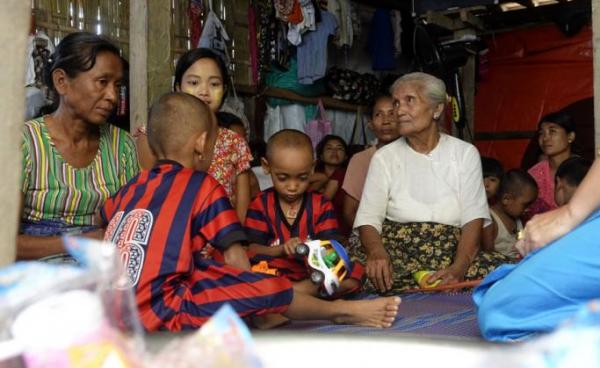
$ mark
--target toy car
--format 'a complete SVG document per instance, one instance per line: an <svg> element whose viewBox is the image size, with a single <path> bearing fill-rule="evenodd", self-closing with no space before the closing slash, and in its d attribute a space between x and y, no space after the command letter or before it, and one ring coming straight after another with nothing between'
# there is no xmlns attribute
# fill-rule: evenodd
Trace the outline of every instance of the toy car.
<svg viewBox="0 0 600 368"><path fill-rule="evenodd" d="M352 272L352 264L343 246L338 242L334 240L311 240L296 246L295 251L296 255L301 256L306 256L306 260L310 270L310 279L315 284L321 284L322 288L326 294L330 296L334 294L339 287L340 283L348 274Z"/></svg>

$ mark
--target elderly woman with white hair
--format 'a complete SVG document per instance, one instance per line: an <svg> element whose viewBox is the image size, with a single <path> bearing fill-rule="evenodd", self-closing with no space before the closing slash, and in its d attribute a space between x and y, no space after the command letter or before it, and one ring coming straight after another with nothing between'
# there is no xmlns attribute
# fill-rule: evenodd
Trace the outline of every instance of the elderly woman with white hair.
<svg viewBox="0 0 600 368"><path fill-rule="evenodd" d="M390 90L394 101L394 108L401 138L378 150L371 161L354 228L358 228L362 247L351 250L358 259L365 262L368 278L367 289L382 293L395 292L418 287L412 273L423 270L434 271L426 282L432 284L439 280L440 285L456 283L464 280L481 278L507 259L498 253L479 253L482 224L491 221L483 184L480 157L474 146L440 131L440 122L443 118L447 97L444 82L429 74L416 72L404 75L394 82Z"/></svg>

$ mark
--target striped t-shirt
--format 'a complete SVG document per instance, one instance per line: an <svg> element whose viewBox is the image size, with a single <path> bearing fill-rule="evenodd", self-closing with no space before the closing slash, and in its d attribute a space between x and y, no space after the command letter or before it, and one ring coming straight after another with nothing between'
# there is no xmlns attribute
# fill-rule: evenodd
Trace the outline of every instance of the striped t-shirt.
<svg viewBox="0 0 600 368"><path fill-rule="evenodd" d="M32 222L48 220L75 226L97 225L95 215L107 199L139 172L139 166L134 142L127 132L108 124L100 125L100 139L98 153L92 162L86 168L76 168L67 163L53 144L43 117L25 123L22 147L22 190L24 195L22 220Z"/></svg>

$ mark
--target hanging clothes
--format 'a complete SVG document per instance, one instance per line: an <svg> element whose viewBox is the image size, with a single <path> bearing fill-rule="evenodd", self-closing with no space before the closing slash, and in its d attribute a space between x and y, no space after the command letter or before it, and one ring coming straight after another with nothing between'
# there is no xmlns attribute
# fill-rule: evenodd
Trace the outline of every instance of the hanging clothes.
<svg viewBox="0 0 600 368"><path fill-rule="evenodd" d="M298 69L298 82L304 84L311 84L315 81L325 76L327 65L327 49L329 37L335 34L337 26L335 18L332 14L327 11L321 11L321 22L317 24L317 30L305 33L301 44L297 46Z"/></svg>
<svg viewBox="0 0 600 368"><path fill-rule="evenodd" d="M352 6L349 0L328 0L328 8L327 10L335 16L338 26L336 37L334 42L339 48L346 46L351 47L353 43L354 35L352 16Z"/></svg>
<svg viewBox="0 0 600 368"><path fill-rule="evenodd" d="M399 56L402 52L401 35L402 37L402 24L401 26L402 19L401 12L397 10L391 10L391 21L393 30L394 38L394 45L395 57Z"/></svg>
<svg viewBox="0 0 600 368"><path fill-rule="evenodd" d="M302 34L308 31L312 31L316 30L316 12L313 4L311 0L302 0L299 2L300 6L302 15L302 21L296 24L292 23L288 24L288 28L287 39L292 45L297 46L302 42Z"/></svg>
<svg viewBox="0 0 600 368"><path fill-rule="evenodd" d="M45 67L49 62L50 56L54 52L55 48L51 40L42 30L33 35L29 36L26 53L27 57L26 62L26 75L25 86L34 86L41 89L45 84L43 74Z"/></svg>
<svg viewBox="0 0 600 368"><path fill-rule="evenodd" d="M190 40L192 45L197 45L201 35L202 31L202 24L203 4L203 0L190 0L188 6L187 12L189 20L190 30Z"/></svg>
<svg viewBox="0 0 600 368"><path fill-rule="evenodd" d="M299 0L274 0L275 14L276 18L284 22L288 22L293 24L297 24L302 22L303 17L300 2Z"/></svg>
<svg viewBox="0 0 600 368"><path fill-rule="evenodd" d="M396 70L396 61L394 55L394 35L391 21L390 10L378 8L375 12L372 19L369 37L369 43L368 47L372 62L372 70Z"/></svg>
<svg viewBox="0 0 600 368"><path fill-rule="evenodd" d="M250 3L248 9L248 22L249 42L249 46L250 60L252 84L256 86L259 82L260 77L259 68L259 60L258 41L257 36L258 38L256 23L257 23L256 14L255 8L253 3Z"/></svg>
<svg viewBox="0 0 600 368"><path fill-rule="evenodd" d="M275 10L271 0L256 0L255 3L257 10L259 29L259 33L258 42L259 44L258 51L259 68L261 75L262 80L262 74L270 69L271 61L276 59L277 21L275 17Z"/></svg>

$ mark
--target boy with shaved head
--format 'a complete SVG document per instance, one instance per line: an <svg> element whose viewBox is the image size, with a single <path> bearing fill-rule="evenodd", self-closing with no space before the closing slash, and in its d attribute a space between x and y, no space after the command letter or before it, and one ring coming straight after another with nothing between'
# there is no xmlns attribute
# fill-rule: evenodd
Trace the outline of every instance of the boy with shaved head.
<svg viewBox="0 0 600 368"><path fill-rule="evenodd" d="M249 238L251 259L252 263L266 261L271 268L276 268L282 276L296 282L301 282L303 290L317 296L318 289L310 282L307 267L303 261L295 257L294 250L297 245L309 239L316 240L340 239L336 217L332 203L319 193L309 191L309 178L314 168L314 160L311 140L305 133L296 130L284 129L274 134L268 141L266 155L262 162L264 170L272 176L273 187L259 194L249 206L245 223L246 232ZM339 293L342 294L359 289L362 284L364 269L361 264L355 263L349 278L341 283Z"/></svg>
<svg viewBox="0 0 600 368"><path fill-rule="evenodd" d="M218 183L204 172L210 164L216 130L216 124L206 105L195 97L180 93L171 93L161 97L151 108L148 125L148 141L158 160L152 169L143 171L122 188L116 195L107 201L100 214L108 226L105 237L118 247L132 286L136 292L136 299L142 323L147 330L166 330L175 331L198 328L223 304L228 303L242 316L258 316L271 313L282 313L291 319L327 319L334 322L381 327L390 326L397 314L399 298L384 298L367 301L346 301L326 302L294 290L290 281L283 278L249 272L249 262L241 243L246 241L246 237L224 190ZM201 256L208 243L223 252L225 264Z"/></svg>

